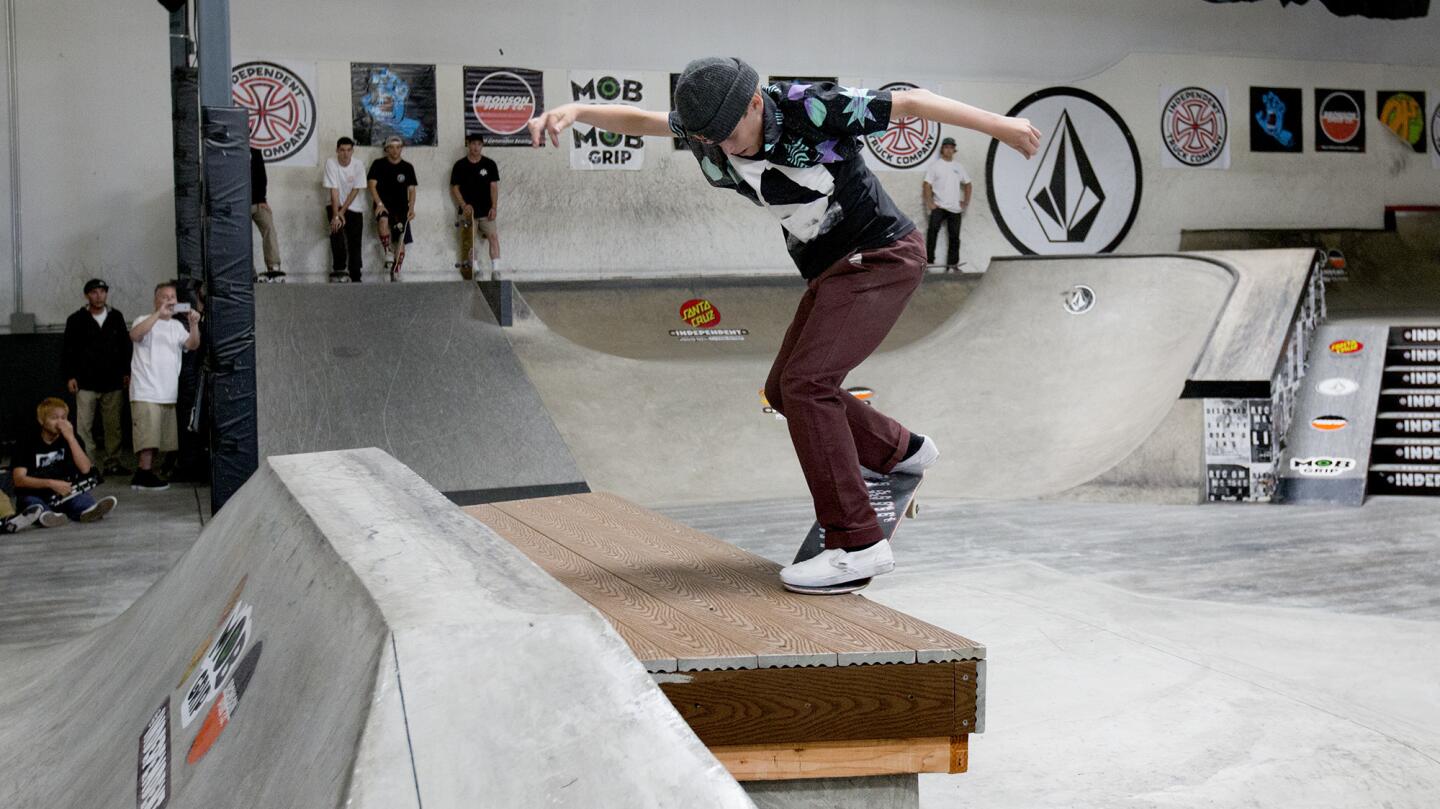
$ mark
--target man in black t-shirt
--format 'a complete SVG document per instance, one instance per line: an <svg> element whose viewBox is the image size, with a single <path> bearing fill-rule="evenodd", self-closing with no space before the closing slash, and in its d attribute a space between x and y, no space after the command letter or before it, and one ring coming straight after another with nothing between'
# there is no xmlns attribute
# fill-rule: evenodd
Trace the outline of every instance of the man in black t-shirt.
<svg viewBox="0 0 1440 809"><path fill-rule="evenodd" d="M863 160L863 136L885 131L892 120L921 119L979 131L1030 157L1039 150L1040 133L1027 120L994 114L922 89L879 91L819 81L777 81L761 87L756 70L736 57L712 57L692 61L676 81L670 114L619 104L566 104L545 112L529 123L533 145L540 146L546 136L558 148L562 131L577 121L616 134L681 138L711 186L737 192L776 215L791 258L808 283L763 389L771 407L784 416L824 534L824 552L781 570L782 584L802 592L837 592L841 586L894 570L894 557L869 498L862 471L920 474L940 456L936 443L849 394L843 385L846 375L875 350L893 326L924 274L925 246L913 223L898 209Z"/></svg>
<svg viewBox="0 0 1440 809"><path fill-rule="evenodd" d="M376 159L371 165L367 176L369 192L373 203L381 245L386 254L386 263L394 280L403 259L406 244L414 243L410 224L414 217L414 206L417 184L414 167L402 158L403 140L397 136L391 136L385 141L384 157ZM396 239L392 256L392 229L403 233L403 239Z"/></svg>
<svg viewBox="0 0 1440 809"><path fill-rule="evenodd" d="M467 154L453 165L450 180L450 193L457 207L458 225L461 232L461 257L459 266L463 278L470 280L475 269L474 240L476 229L489 244L489 254L493 271L499 269L500 250L496 225L499 188L498 168L492 159L483 156L484 137L477 132L466 136Z"/></svg>
<svg viewBox="0 0 1440 809"><path fill-rule="evenodd" d="M88 492L75 493L73 484L92 471L92 464L68 419L68 407L58 398L46 398L37 408L38 428L20 441L12 458L12 479L19 508L23 513L33 515L38 509L40 523L47 528L64 524L66 516L79 521L89 522L100 519L112 509L117 501L113 496L96 501ZM68 498L61 502L51 504L54 498Z"/></svg>

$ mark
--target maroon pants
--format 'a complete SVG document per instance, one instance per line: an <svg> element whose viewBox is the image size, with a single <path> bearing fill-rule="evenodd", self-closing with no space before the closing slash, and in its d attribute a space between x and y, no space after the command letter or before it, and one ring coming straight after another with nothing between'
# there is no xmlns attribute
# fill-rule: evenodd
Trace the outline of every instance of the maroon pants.
<svg viewBox="0 0 1440 809"><path fill-rule="evenodd" d="M813 499L818 522L826 529L825 543L828 548L853 547L883 538L859 466L886 473L902 458L911 434L902 425L849 394L842 386L847 374L881 345L924 276L925 242L917 230L884 247L857 252L839 261L809 283L767 379L764 392L771 406L786 417L792 441Z"/></svg>

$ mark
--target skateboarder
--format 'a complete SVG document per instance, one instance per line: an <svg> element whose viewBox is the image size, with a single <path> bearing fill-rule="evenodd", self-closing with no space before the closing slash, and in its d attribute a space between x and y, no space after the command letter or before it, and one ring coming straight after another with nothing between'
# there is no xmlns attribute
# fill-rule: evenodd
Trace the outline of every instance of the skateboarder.
<svg viewBox="0 0 1440 809"><path fill-rule="evenodd" d="M916 117L982 132L1030 157L1038 150L1040 134L1027 120L990 113L925 90L875 91L823 82L778 82L761 87L756 70L732 56L693 60L679 77L673 95L675 109L668 114L628 106L567 104L544 112L529 123L533 145L541 146L546 135L558 147L560 133L577 121L619 134L683 138L712 186L734 190L778 216L789 253L808 284L765 384L769 404L784 416L825 536L825 552L780 571L784 584L815 589L864 579L893 570L893 555L870 503L860 467L878 472L920 474L939 457L937 445L848 394L842 386L847 373L872 353L893 326L923 276L926 256L922 235L895 205L862 160L860 136L885 130L893 118Z"/></svg>

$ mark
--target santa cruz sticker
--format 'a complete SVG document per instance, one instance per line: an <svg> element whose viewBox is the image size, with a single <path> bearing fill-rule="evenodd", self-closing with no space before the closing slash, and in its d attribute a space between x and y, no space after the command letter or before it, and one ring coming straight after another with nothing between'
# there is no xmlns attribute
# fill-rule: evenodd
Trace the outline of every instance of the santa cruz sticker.
<svg viewBox="0 0 1440 809"><path fill-rule="evenodd" d="M1329 344L1328 349L1331 353L1343 356L1354 355L1359 353L1364 349L1364 344L1357 340L1347 339L1345 340L1338 340Z"/></svg>
<svg viewBox="0 0 1440 809"><path fill-rule="evenodd" d="M250 145L260 151L267 162L276 162L298 155L313 137L316 120L316 101L310 87L290 68L272 62L254 61L235 65L231 75L232 97L236 105L248 110Z"/></svg>
<svg viewBox="0 0 1440 809"><path fill-rule="evenodd" d="M167 805L171 788L170 755L170 703L168 697L149 719L140 736L137 772L137 809L162 809Z"/></svg>
<svg viewBox="0 0 1440 809"><path fill-rule="evenodd" d="M854 386L846 389L852 396L868 405L873 405L873 400L875 393L871 388L860 386Z"/></svg>
<svg viewBox="0 0 1440 809"><path fill-rule="evenodd" d="M1354 469L1356 464L1354 459L1335 457L1315 457L1311 458L1292 458L1290 462L1290 470L1298 472L1301 476L1312 477L1333 477Z"/></svg>
<svg viewBox="0 0 1440 809"><path fill-rule="evenodd" d="M911 168L924 163L935 151L940 138L940 124L917 117L892 118L886 130L865 136L866 145L875 158L888 167L899 169ZM918 89L917 85L905 82L891 82L880 87L879 91L911 90Z"/></svg>
<svg viewBox="0 0 1440 809"><path fill-rule="evenodd" d="M1208 165L1217 159L1224 151L1228 138L1228 123L1223 103L1216 95L1201 87L1186 87L1174 93L1165 104L1161 116L1162 140L1168 153L1182 165L1196 167Z"/></svg>
<svg viewBox="0 0 1440 809"><path fill-rule="evenodd" d="M989 204L995 219L1006 239L1023 254L1110 253L1121 244L1138 214L1142 187L1141 162L1134 138L1122 118L1109 104L1089 92L1069 87L1051 87L1030 95L1010 109L1008 115L1028 118L1043 134L1037 159L1028 160L1018 152L992 140L987 158L986 171Z"/></svg>
<svg viewBox="0 0 1440 809"><path fill-rule="evenodd" d="M1325 415L1311 420L1310 424L1315 429L1324 432L1331 432L1343 429L1348 425L1348 420L1342 416L1334 415Z"/></svg>
<svg viewBox="0 0 1440 809"><path fill-rule="evenodd" d="M721 315L718 309L708 300L702 298L688 300L680 305L680 319L693 328L707 329L717 327L721 320Z"/></svg>
<svg viewBox="0 0 1440 809"><path fill-rule="evenodd" d="M1345 396L1355 393L1359 387L1358 383L1350 379L1342 378L1329 378L1317 383L1316 388L1317 392L1329 396Z"/></svg>

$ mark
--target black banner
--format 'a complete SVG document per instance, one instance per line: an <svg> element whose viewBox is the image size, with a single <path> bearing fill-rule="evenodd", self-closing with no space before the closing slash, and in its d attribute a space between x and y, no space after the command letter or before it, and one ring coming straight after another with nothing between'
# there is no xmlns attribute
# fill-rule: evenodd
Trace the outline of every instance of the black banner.
<svg viewBox="0 0 1440 809"><path fill-rule="evenodd" d="M1378 91L1376 106L1380 121L1416 152L1423 153L1427 150L1426 127L1426 94L1421 91Z"/></svg>
<svg viewBox="0 0 1440 809"><path fill-rule="evenodd" d="M433 65L403 64L351 63L351 79L353 138L358 146L381 146L389 136L400 136L406 145L436 146L436 122L437 118L435 69Z"/></svg>
<svg viewBox="0 0 1440 809"><path fill-rule="evenodd" d="M1303 153L1303 95L1299 88L1250 87L1250 147L1253 152Z"/></svg>
<svg viewBox="0 0 1440 809"><path fill-rule="evenodd" d="M465 134L480 133L484 138L487 146L530 146L527 122L544 109L543 80L540 70L510 67L468 67L464 67Z"/></svg>
<svg viewBox="0 0 1440 809"><path fill-rule="evenodd" d="M1314 90L1315 110L1315 149L1322 152L1343 152L1360 153L1365 151L1366 131L1365 92L1361 90L1346 90L1318 88Z"/></svg>

